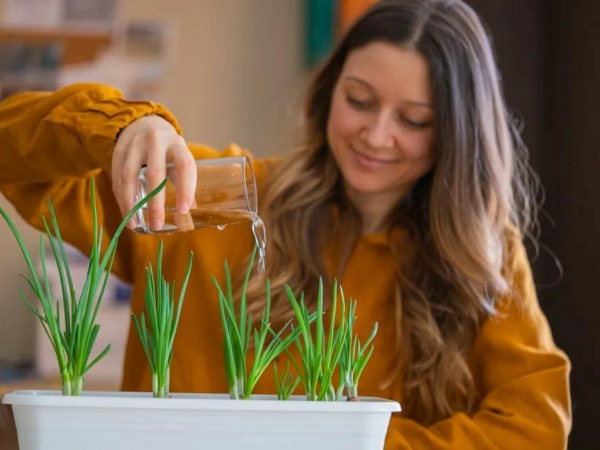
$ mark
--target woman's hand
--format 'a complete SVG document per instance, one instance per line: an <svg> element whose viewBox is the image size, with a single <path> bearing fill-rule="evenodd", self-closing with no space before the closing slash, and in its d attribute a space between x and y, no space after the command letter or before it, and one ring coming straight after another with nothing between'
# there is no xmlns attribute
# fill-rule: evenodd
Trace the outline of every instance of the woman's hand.
<svg viewBox="0 0 600 450"><path fill-rule="evenodd" d="M112 170L113 190L121 211L124 217L134 206L138 178L142 165L147 165L146 174L149 191L155 188L166 178L166 163L173 163L178 181L177 187L176 208L178 214L187 214L194 200L197 174L195 161L184 140L170 123L155 114L141 118L133 122L122 131L116 143L112 159ZM160 230L164 224L165 214L165 196L164 190L148 202L149 225L152 230ZM137 220L135 216L128 222L127 227L131 229L135 227Z"/></svg>

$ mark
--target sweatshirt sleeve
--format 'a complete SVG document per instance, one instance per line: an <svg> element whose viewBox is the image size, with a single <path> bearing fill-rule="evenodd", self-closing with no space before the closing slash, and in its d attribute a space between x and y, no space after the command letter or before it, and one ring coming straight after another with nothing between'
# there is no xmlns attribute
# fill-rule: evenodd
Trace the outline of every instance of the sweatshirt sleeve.
<svg viewBox="0 0 600 450"><path fill-rule="evenodd" d="M568 436L571 426L571 408L569 388L570 363L566 355L555 346L548 323L539 305L525 249L520 241L515 250L511 268L514 278L513 298L503 298L498 307L498 315L487 320L480 330L473 349L471 365L482 396L478 409L472 416L458 413L429 427L424 427L413 421L401 417L394 417L391 421L385 448L402 450L415 449L451 449L472 450L503 449L509 450L524 449L566 449Z"/></svg>
<svg viewBox="0 0 600 450"><path fill-rule="evenodd" d="M92 214L89 196L89 178L95 176L99 224L104 228L106 246L123 219L113 193L110 172L112 154L118 133L130 123L143 116L156 114L169 121L180 132L176 120L162 105L145 101L126 101L119 90L112 87L92 84L77 84L52 92L31 92L14 95L0 103L0 190L27 222L38 229L44 229L39 215L48 215L47 200L52 198L62 236L86 255L90 254L93 232ZM141 237L127 229L121 235L113 267L115 274L127 281L132 281L131 265L134 257L135 246Z"/></svg>

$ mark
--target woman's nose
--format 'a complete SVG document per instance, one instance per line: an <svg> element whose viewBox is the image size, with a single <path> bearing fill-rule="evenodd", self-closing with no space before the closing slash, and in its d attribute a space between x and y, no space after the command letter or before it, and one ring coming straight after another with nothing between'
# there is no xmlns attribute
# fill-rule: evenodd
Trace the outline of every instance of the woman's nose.
<svg viewBox="0 0 600 450"><path fill-rule="evenodd" d="M365 127L362 138L368 145L374 149L381 148L389 148L394 146L394 140L395 124L392 117L387 114L381 113L374 117L372 121Z"/></svg>

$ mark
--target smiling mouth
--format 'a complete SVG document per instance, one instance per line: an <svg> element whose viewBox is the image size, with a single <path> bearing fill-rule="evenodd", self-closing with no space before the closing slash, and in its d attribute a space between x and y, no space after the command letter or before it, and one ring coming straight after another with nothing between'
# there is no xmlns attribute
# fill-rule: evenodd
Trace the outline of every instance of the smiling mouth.
<svg viewBox="0 0 600 450"><path fill-rule="evenodd" d="M381 159L372 157L367 154L357 150L353 147L351 145L351 151L360 157L365 159L366 161L377 164L395 164L399 162L401 161L398 159Z"/></svg>

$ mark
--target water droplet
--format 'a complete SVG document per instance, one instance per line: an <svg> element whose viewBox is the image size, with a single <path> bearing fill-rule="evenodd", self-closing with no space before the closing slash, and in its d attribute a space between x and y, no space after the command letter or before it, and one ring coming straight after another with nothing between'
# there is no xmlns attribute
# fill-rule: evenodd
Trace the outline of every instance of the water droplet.
<svg viewBox="0 0 600 450"><path fill-rule="evenodd" d="M227 225L224 225L220 224L222 225L217 225L217 229L221 231L225 230L226 226Z"/></svg>

